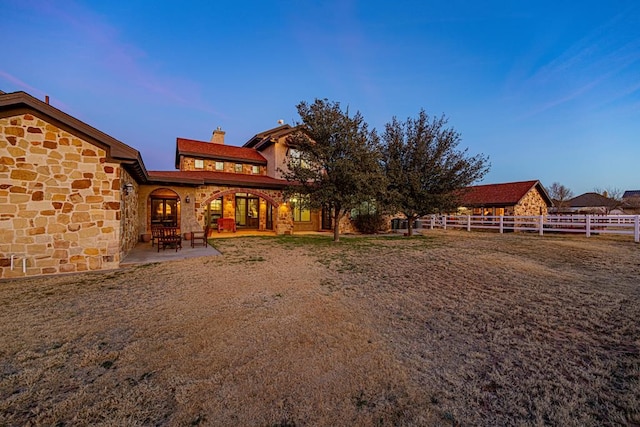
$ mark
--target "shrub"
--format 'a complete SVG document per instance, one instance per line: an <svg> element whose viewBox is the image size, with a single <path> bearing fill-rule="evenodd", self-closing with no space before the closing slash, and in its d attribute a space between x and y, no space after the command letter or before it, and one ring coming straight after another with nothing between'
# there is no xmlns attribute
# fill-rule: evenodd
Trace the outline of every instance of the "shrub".
<svg viewBox="0 0 640 427"><path fill-rule="evenodd" d="M381 214L377 213L368 213L366 214L360 214L354 218L354 224L357 229L362 233L367 234L374 234L382 229L384 225L384 219Z"/></svg>

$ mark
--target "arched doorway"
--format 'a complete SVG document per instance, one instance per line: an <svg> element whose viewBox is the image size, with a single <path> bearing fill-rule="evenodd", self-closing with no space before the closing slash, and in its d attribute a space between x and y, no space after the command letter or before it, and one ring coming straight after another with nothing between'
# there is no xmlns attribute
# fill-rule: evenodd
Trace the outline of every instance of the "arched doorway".
<svg viewBox="0 0 640 427"><path fill-rule="evenodd" d="M172 227L180 227L181 210L180 199L177 193L172 190L165 188L161 188L153 191L149 197L149 203L150 223L151 227L157 226Z"/></svg>
<svg viewBox="0 0 640 427"><path fill-rule="evenodd" d="M219 193L216 198L210 199L204 206L204 212L205 224L208 224L210 228L216 228L218 218L232 218L238 229L267 230L274 230L274 218L273 213L275 204L273 200L264 194L257 192L243 192L236 190Z"/></svg>

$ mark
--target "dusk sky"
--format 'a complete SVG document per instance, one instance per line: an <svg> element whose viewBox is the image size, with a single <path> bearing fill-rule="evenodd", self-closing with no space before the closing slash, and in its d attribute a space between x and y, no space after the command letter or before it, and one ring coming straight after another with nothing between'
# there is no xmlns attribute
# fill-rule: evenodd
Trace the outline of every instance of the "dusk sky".
<svg viewBox="0 0 640 427"><path fill-rule="evenodd" d="M597 189L640 190L640 1L626 1L347 1L86 1L0 0L0 91L24 91L42 100L48 94L52 105L140 151L148 170L174 170L176 137L208 141L216 126L226 131L226 144L241 145L258 132L276 127L279 118L292 125L299 119L295 107L299 102L325 98L362 113L368 124L381 132L393 115L402 120L416 116L422 107L432 116L447 115L450 125L463 135L460 148L489 156L491 167L482 184L538 179L547 187L557 181L579 194Z"/></svg>

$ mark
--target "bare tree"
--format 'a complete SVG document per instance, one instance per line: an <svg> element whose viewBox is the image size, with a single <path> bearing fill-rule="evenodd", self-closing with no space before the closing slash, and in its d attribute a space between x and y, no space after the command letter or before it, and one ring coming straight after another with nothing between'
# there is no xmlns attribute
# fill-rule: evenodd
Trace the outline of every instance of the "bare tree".
<svg viewBox="0 0 640 427"><path fill-rule="evenodd" d="M623 191L616 187L606 187L604 190L596 186L593 191L607 198L605 206L606 212L608 214L613 210L622 206L623 202L622 197Z"/></svg>
<svg viewBox="0 0 640 427"><path fill-rule="evenodd" d="M548 190L549 195L553 200L556 205L557 212L560 212L562 208L566 207L567 201L573 198L573 192L567 187L555 181Z"/></svg>

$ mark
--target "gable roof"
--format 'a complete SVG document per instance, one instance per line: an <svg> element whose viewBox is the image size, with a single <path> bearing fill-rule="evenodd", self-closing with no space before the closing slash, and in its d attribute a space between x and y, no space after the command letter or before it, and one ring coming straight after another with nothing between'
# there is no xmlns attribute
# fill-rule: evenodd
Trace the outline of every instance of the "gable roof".
<svg viewBox="0 0 640 427"><path fill-rule="evenodd" d="M246 142L242 147L253 148L259 151L271 144L276 142L280 138L291 133L296 132L300 128L299 126L293 127L287 124L285 124L262 132L255 135Z"/></svg>
<svg viewBox="0 0 640 427"><path fill-rule="evenodd" d="M617 205L618 203L616 200L606 197L598 193L592 192L588 192L575 197L567 201L566 205L570 207L609 207Z"/></svg>
<svg viewBox="0 0 640 427"><path fill-rule="evenodd" d="M471 207L511 206L515 205L531 190L536 188L548 206L552 206L552 202L541 183L537 180L526 181L472 186L463 189L460 198L462 206Z"/></svg>
<svg viewBox="0 0 640 427"><path fill-rule="evenodd" d="M180 155L199 157L211 159L231 161L238 161L260 165L266 165L267 161L259 152L254 149L207 142L181 138L177 138L175 165L176 169L180 167Z"/></svg>
<svg viewBox="0 0 640 427"><path fill-rule="evenodd" d="M290 184L286 181L277 179L263 175L253 175L227 172L205 171L149 171L149 178L151 183L183 184L188 185L197 185L212 184L217 185L240 186L252 188L266 188L281 189Z"/></svg>
<svg viewBox="0 0 640 427"><path fill-rule="evenodd" d="M29 113L34 115L69 132L106 151L107 157L110 161L122 163L123 167L128 170L137 181L144 182L147 178L147 172L139 152L131 147L99 130L24 92L20 91L11 93L0 93L0 117Z"/></svg>

